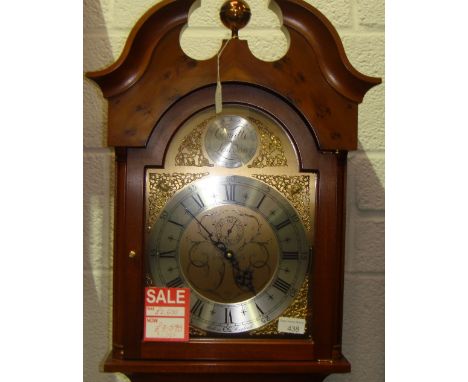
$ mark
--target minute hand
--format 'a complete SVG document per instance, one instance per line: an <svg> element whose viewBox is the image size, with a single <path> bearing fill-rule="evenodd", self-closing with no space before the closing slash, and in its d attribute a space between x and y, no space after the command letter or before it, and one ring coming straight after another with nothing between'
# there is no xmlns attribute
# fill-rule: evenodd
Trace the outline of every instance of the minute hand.
<svg viewBox="0 0 468 382"><path fill-rule="evenodd" d="M186 212L191 215L200 226L200 227L204 229L208 235L210 240L213 245L224 253L226 253L227 249L224 243L223 243L219 241L215 241L212 234L201 222L193 213L184 206L183 206Z"/></svg>

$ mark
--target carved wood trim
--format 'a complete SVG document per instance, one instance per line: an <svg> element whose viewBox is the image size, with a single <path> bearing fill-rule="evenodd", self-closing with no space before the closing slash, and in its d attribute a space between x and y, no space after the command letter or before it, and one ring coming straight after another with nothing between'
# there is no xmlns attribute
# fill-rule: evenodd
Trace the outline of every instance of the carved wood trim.
<svg viewBox="0 0 468 382"><path fill-rule="evenodd" d="M290 32L291 46L285 57L273 63L260 61L252 55L245 41L234 40L223 53L222 66L223 82L244 82L268 89L285 97L300 110L314 129L321 150L355 150L357 146L357 105L370 88L380 83L382 79L365 76L353 68L346 56L340 38L331 23L315 8L299 0L278 0L284 16L284 22ZM113 65L101 71L87 73L88 77L98 84L109 101L109 123L108 146L142 147L146 145L153 127L165 112L173 103L192 91L216 82L216 58L204 61L195 61L184 54L179 45L180 30L186 22L191 0L166 0L151 8L138 22L133 29L121 56Z"/></svg>

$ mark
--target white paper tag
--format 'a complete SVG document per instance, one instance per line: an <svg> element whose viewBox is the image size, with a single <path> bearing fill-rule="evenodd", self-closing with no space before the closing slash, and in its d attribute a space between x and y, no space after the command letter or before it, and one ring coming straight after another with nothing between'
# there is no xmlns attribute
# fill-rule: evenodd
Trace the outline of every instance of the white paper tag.
<svg viewBox="0 0 468 382"><path fill-rule="evenodd" d="M305 332L305 326L306 322L305 319L285 317L279 317L278 324L278 332L284 333L299 334L304 334Z"/></svg>
<svg viewBox="0 0 468 382"><path fill-rule="evenodd" d="M220 114L222 111L222 87L221 82L218 81L215 93L215 106L216 114Z"/></svg>

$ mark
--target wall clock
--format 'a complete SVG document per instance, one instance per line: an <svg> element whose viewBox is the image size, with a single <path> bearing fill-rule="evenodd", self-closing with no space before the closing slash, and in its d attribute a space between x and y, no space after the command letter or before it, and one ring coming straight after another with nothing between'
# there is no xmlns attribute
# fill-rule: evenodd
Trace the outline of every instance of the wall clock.
<svg viewBox="0 0 468 382"><path fill-rule="evenodd" d="M357 107L367 90L380 83L380 79L364 76L350 66L335 30L316 9L300 1L290 0L278 1L291 38L291 46L285 57L274 63L261 62L253 57L244 41L233 39L222 55L231 64L224 74L222 114L216 114L214 106L216 59L198 62L187 57L179 47L179 34L186 23L191 1L179 0L159 3L147 12L134 28L120 59L108 69L88 74L101 88L109 103L108 144L115 147L117 175L116 192L113 317L113 347L104 365L104 371L125 373L132 381L153 381L214 380L234 381L240 378L264 381L320 381L330 374L348 372L351 366L341 352L346 160L347 152L357 147ZM191 289L190 341L186 342L148 342L143 340L144 291L145 286L186 287Z"/></svg>

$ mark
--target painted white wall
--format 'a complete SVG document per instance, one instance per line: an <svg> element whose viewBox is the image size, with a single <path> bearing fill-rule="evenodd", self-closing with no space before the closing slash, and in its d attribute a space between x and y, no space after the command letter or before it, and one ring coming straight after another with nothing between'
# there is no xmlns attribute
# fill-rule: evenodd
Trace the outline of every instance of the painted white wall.
<svg viewBox="0 0 468 382"><path fill-rule="evenodd" d="M347 228L343 352L352 363L352 374L329 376L328 382L375 382L384 380L384 165L385 159L384 122L384 84L369 90L359 109L359 150L350 154L348 175ZM113 151L106 147L107 105L98 88L91 81L84 79L84 382L128 381L124 376L101 373L100 366L111 346L112 262L112 247L114 180ZM384 77L384 0L307 0L328 18L338 30L351 63L364 74ZM158 1L152 0L84 0L84 71L93 71L107 67L119 57L131 28L144 13ZM249 0L253 4L260 7L266 0ZM203 0L208 4L218 4L221 0ZM198 51L203 46L192 46ZM270 51L266 55L276 54Z"/></svg>

